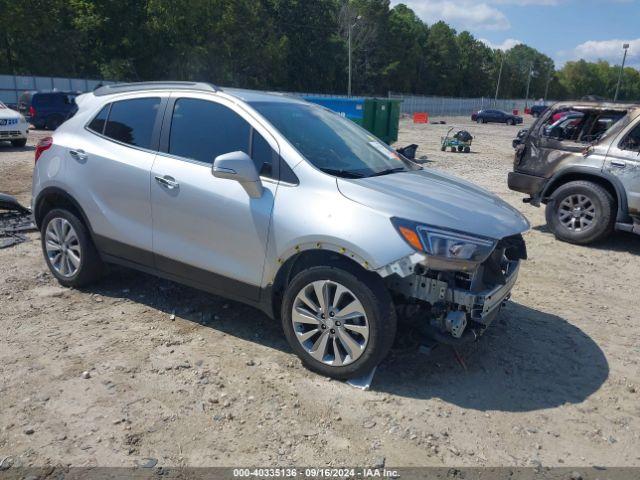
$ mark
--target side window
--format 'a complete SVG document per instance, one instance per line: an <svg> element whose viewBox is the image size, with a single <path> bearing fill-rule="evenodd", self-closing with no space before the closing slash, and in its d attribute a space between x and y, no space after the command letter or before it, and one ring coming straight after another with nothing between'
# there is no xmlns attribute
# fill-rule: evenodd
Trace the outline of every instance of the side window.
<svg viewBox="0 0 640 480"><path fill-rule="evenodd" d="M169 143L169 153L175 155L211 164L217 156L235 151L242 151L249 154L249 141L250 125L242 118L226 106L216 103L199 99L181 98L176 101L172 116Z"/></svg>
<svg viewBox="0 0 640 480"><path fill-rule="evenodd" d="M274 178L274 171L273 167L276 156L276 154L269 144L255 129L252 136L252 141L251 156L260 175L265 177Z"/></svg>
<svg viewBox="0 0 640 480"><path fill-rule="evenodd" d="M104 130L104 126L105 126L109 111L110 103L104 107L100 111L89 124L88 128L96 133L103 134Z"/></svg>
<svg viewBox="0 0 640 480"><path fill-rule="evenodd" d="M159 107L161 102L160 98L141 98L114 102L111 107L105 130L104 135L115 140L131 145L149 149L152 147L151 143L154 125Z"/></svg>
<svg viewBox="0 0 640 480"><path fill-rule="evenodd" d="M627 150L640 153L640 124L638 124L625 138L620 145L620 149Z"/></svg>

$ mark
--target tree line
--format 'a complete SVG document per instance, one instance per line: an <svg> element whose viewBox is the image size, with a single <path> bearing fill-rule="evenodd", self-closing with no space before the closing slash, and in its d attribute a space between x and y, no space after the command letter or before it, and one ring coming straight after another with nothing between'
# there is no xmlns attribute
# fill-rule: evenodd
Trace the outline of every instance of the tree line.
<svg viewBox="0 0 640 480"><path fill-rule="evenodd" d="M67 0L0 0L0 73L109 79L125 81L160 80L196 80L237 87L289 91L345 93L347 88L348 40L351 31L353 94L358 95L386 95L388 91L417 94L470 97L494 96L498 75L502 69L499 97L504 98L524 98L530 73L530 98L576 99L589 94L613 98L620 67L604 62L573 61L558 69L550 57L522 43L504 52L491 48L466 31L458 32L443 21L428 25L404 4L390 8L389 0ZM626 67L619 96L621 100L640 100L640 71Z"/></svg>

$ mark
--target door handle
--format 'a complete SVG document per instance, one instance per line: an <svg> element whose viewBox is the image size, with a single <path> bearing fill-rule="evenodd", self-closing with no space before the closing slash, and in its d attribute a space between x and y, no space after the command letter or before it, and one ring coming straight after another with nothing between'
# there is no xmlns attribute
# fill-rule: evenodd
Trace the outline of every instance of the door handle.
<svg viewBox="0 0 640 480"><path fill-rule="evenodd" d="M175 189L179 187L179 183L175 181L176 180L169 176L160 177L162 176L155 176L155 180L162 186L170 190Z"/></svg>
<svg viewBox="0 0 640 480"><path fill-rule="evenodd" d="M69 155L70 154L72 158L82 161L87 160L88 156L83 149L72 150L74 149L70 150L69 151Z"/></svg>
<svg viewBox="0 0 640 480"><path fill-rule="evenodd" d="M610 163L612 167L623 168L627 167L626 166L626 162L624 161L615 160L611 160Z"/></svg>

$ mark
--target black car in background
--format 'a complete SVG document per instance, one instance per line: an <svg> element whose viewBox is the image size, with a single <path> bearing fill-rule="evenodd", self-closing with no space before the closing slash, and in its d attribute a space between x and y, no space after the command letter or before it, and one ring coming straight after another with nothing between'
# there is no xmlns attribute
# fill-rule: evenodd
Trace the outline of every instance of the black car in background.
<svg viewBox="0 0 640 480"><path fill-rule="evenodd" d="M510 125L515 125L523 123L523 117L511 114L510 114L501 110L494 110L489 109L485 110L481 110L471 115L471 120L480 123L504 123Z"/></svg>
<svg viewBox="0 0 640 480"><path fill-rule="evenodd" d="M530 107L530 114L534 117L538 117L542 115L545 111L549 109L549 106L545 105L534 105Z"/></svg>
<svg viewBox="0 0 640 480"><path fill-rule="evenodd" d="M46 128L44 129L54 130L68 118L74 114L77 109L75 99L79 94L79 92L62 91L44 92L32 92L28 91L23 93L19 100L18 109L32 125L39 129Z"/></svg>

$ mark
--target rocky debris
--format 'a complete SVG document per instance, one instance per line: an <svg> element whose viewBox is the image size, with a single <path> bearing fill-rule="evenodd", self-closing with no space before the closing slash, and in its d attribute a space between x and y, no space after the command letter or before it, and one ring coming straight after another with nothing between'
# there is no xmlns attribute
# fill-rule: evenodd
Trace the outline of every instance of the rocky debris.
<svg viewBox="0 0 640 480"><path fill-rule="evenodd" d="M373 468L384 468L385 466L385 462L386 460L384 456L379 456L381 457L376 457L373 462L372 465Z"/></svg>
<svg viewBox="0 0 640 480"><path fill-rule="evenodd" d="M91 377L91 375L89 371L83 371L81 375L81 378L86 379L90 379Z"/></svg>
<svg viewBox="0 0 640 480"><path fill-rule="evenodd" d="M367 420L363 423L363 427L367 429L370 429L376 426L376 422L377 421L369 419L371 420Z"/></svg>
<svg viewBox="0 0 640 480"><path fill-rule="evenodd" d="M140 468L152 468L156 466L158 462L158 460L154 458L145 458L141 460L136 462L136 465Z"/></svg>
<svg viewBox="0 0 640 480"><path fill-rule="evenodd" d="M35 432L34 428L30 427L26 427L24 430L24 434L27 435L31 435L35 433Z"/></svg>

